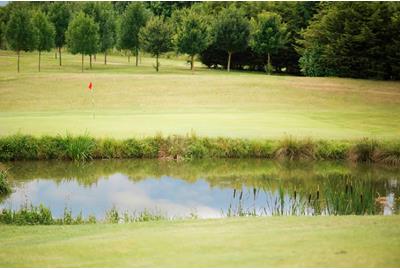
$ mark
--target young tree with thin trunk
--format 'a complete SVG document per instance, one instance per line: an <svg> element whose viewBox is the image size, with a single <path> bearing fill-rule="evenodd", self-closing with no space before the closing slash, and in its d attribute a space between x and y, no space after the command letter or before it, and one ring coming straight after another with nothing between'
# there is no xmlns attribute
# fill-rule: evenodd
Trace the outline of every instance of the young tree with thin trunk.
<svg viewBox="0 0 400 270"><path fill-rule="evenodd" d="M194 70L194 56L199 53L206 49L209 43L209 36L207 24L203 17L200 16L192 10L188 10L188 11L182 14L182 18L178 24L178 31L176 39L176 43L178 52L188 54L190 57L191 67L192 73Z"/></svg>
<svg viewBox="0 0 400 270"><path fill-rule="evenodd" d="M120 24L119 33L119 47L130 51L135 54L136 58L136 66L138 66L139 52L140 47L141 47L139 35L141 29L145 26L147 21L150 16L149 11L144 7L143 3L138 2L134 2L129 4L122 16Z"/></svg>
<svg viewBox="0 0 400 270"><path fill-rule="evenodd" d="M55 31L54 27L50 22L48 18L43 12L39 11L35 14L35 15L33 19L33 23L36 29L37 35L37 41L36 48L38 52L39 57L38 66L38 70L40 73L41 65L41 52L44 51L49 51L54 47L54 43Z"/></svg>
<svg viewBox="0 0 400 270"><path fill-rule="evenodd" d="M287 32L286 25L282 23L281 15L275 13L269 12L263 12L258 15L256 19L252 18L251 23L251 32L250 45L253 50L257 53L261 55L267 56L267 63L265 67L267 74L271 74L272 69L271 58L271 54L275 53L284 46L287 40Z"/></svg>
<svg viewBox="0 0 400 270"><path fill-rule="evenodd" d="M62 66L62 61L61 50L63 46L64 46L66 42L65 38L65 34L69 24L71 17L71 8L67 2L63 2L55 2L50 5L49 12L49 17L55 28L55 46L57 47L59 56L59 65Z"/></svg>
<svg viewBox="0 0 400 270"><path fill-rule="evenodd" d="M116 26L115 15L111 3L102 2L100 5L101 11L101 15L99 23L99 38L100 36L99 45L99 51L104 53L104 64L107 64L107 51L115 46L116 40Z"/></svg>
<svg viewBox="0 0 400 270"><path fill-rule="evenodd" d="M245 16L243 11L237 8L233 5L228 6L230 7L224 9L220 12L218 17L215 22L213 28L213 33L214 41L220 49L226 51L228 55L227 66L227 71L230 72L231 59L233 53L238 52L245 50L248 45L249 33L250 33L249 26L249 21Z"/></svg>
<svg viewBox="0 0 400 270"><path fill-rule="evenodd" d="M147 23L145 27L141 29L140 34L140 40L143 45L144 50L150 53L156 57L156 64L155 68L158 73L159 69L159 56L163 53L170 51L173 47L172 41L173 31L170 22L159 16L155 16L150 19Z"/></svg>
<svg viewBox="0 0 400 270"><path fill-rule="evenodd" d="M37 34L34 26L32 22L30 12L24 9L15 9L12 13L9 21L7 25L6 33L6 37L9 47L13 50L17 52L17 71L20 72L20 51L31 51L35 49L37 41Z"/></svg>
<svg viewBox="0 0 400 270"><path fill-rule="evenodd" d="M90 56L96 54L98 51L98 46L99 36L98 34L99 30L99 26L94 21L91 17L86 16L82 11L74 17L68 27L66 34L67 44L69 49L72 54L78 54L78 53L82 55L82 71L83 73L84 59L84 55L88 55Z"/></svg>

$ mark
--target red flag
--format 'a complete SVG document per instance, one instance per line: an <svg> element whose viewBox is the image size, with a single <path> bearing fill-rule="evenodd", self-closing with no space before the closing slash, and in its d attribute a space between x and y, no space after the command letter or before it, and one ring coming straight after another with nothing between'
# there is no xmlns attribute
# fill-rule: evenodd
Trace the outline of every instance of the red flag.
<svg viewBox="0 0 400 270"><path fill-rule="evenodd" d="M92 90L93 86L92 82L90 82L88 86L89 89Z"/></svg>

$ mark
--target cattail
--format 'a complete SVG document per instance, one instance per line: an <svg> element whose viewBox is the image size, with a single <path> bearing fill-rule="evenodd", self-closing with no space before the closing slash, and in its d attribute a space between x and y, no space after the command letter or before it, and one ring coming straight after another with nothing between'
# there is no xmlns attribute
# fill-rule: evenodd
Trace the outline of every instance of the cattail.
<svg viewBox="0 0 400 270"><path fill-rule="evenodd" d="M346 183L345 190L345 194L349 193L348 192L348 183Z"/></svg>
<svg viewBox="0 0 400 270"><path fill-rule="evenodd" d="M256 197L256 188L253 188L253 191L254 201Z"/></svg>
<svg viewBox="0 0 400 270"><path fill-rule="evenodd" d="M311 193L309 194L308 203L312 202L311 201Z"/></svg>
<svg viewBox="0 0 400 270"><path fill-rule="evenodd" d="M234 189L233 196L234 199L236 195L236 189Z"/></svg>
<svg viewBox="0 0 400 270"><path fill-rule="evenodd" d="M297 193L295 189L294 194L294 199L296 200Z"/></svg>
<svg viewBox="0 0 400 270"><path fill-rule="evenodd" d="M353 194L353 187L351 182L350 187L350 193Z"/></svg>
<svg viewBox="0 0 400 270"><path fill-rule="evenodd" d="M361 192L360 197L361 204L363 204L363 194Z"/></svg>
<svg viewBox="0 0 400 270"><path fill-rule="evenodd" d="M319 186L318 184L317 191L317 198L316 198L318 201L319 197Z"/></svg>
<svg viewBox="0 0 400 270"><path fill-rule="evenodd" d="M241 191L239 199L240 201L242 199L243 191Z"/></svg>

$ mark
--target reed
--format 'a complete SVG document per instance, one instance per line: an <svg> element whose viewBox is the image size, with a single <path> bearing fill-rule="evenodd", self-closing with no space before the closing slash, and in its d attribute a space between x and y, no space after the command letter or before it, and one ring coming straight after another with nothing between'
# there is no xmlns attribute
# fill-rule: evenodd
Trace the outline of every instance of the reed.
<svg viewBox="0 0 400 270"><path fill-rule="evenodd" d="M7 174L5 170L0 170L0 196L4 196L10 194L12 191L11 186L7 179Z"/></svg>

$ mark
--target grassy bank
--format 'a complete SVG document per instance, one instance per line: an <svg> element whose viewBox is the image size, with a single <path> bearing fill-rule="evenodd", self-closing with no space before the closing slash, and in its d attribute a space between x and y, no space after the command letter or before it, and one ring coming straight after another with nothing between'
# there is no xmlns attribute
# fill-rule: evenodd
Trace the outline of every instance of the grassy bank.
<svg viewBox="0 0 400 270"><path fill-rule="evenodd" d="M137 139L133 138L124 140L108 139L98 139L86 135L82 136L51 136L37 137L19 134L0 138L0 161L21 160L43 160L54 159L83 161L93 159L126 158L155 158L169 160L185 160L211 158L256 158L294 160L349 160L355 162L361 162L382 163L392 165L400 165L400 141L379 141L368 139L353 141L336 141L287 138L276 140L217 138L198 137L194 135L188 136L159 136Z"/></svg>
<svg viewBox="0 0 400 270"><path fill-rule="evenodd" d="M238 218L215 220L175 221L171 222L161 221L157 222L111 225L43 226L0 226L0 266L5 267L128 267L299 267L399 267L400 237L399 216L385 217L367 216L369 217L284 217L262 218Z"/></svg>
<svg viewBox="0 0 400 270"><path fill-rule="evenodd" d="M154 59L144 57L138 68L121 56L110 56L108 66L103 64L99 54L93 69L80 73L80 55L63 54L63 67L59 67L53 52L43 54L42 72L37 73L37 53L24 53L21 58L21 74L16 74L16 53L0 51L0 135L9 135L18 132L35 135L51 135L64 134L66 130L76 135L89 131L91 136L121 138L153 136L159 132L168 135L174 134L185 135L193 130L198 136L248 138L262 138L279 139L287 134L318 139L356 139L364 137L373 137L379 139L399 138L400 124L400 82L393 82L331 78L315 78L284 76L268 76L262 73L236 72L228 73L222 70L209 70L199 65L193 75L183 59L161 59L161 70L157 75L153 67ZM91 80L94 85L94 94L96 117L92 117L92 97L86 86Z"/></svg>

